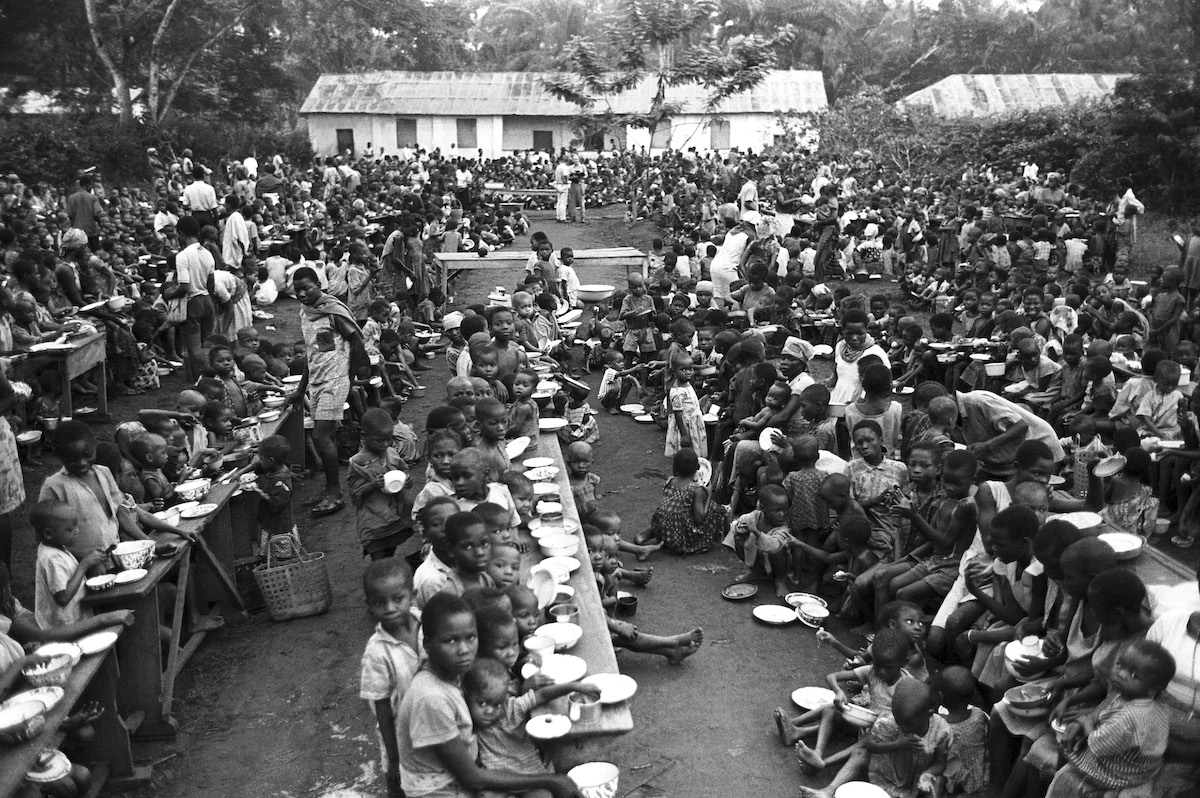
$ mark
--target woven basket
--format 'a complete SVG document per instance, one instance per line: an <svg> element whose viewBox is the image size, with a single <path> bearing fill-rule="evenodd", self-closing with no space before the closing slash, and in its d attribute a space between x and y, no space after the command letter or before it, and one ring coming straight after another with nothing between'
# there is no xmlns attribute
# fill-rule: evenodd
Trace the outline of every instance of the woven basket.
<svg viewBox="0 0 1200 798"><path fill-rule="evenodd" d="M267 547L267 562L255 568L253 573L273 621L280 621L324 613L332 604L332 594L323 552L308 553L300 546L299 557L276 564L271 545Z"/></svg>

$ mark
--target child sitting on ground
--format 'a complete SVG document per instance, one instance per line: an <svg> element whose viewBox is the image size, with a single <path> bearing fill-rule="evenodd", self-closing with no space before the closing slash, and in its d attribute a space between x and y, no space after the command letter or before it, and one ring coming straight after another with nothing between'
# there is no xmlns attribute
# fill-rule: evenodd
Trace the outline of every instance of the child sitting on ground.
<svg viewBox="0 0 1200 798"><path fill-rule="evenodd" d="M696 452L690 449L682 449L673 456L673 476L665 482L662 491L663 496L652 516L649 530L644 539L660 541L656 546L642 547L651 550L660 546L670 552L685 555L707 551L728 526L726 507L712 501L707 488L698 481L699 459ZM638 554L638 560L644 560L648 554ZM603 526L594 515L593 522Z"/></svg>
<svg viewBox="0 0 1200 798"><path fill-rule="evenodd" d="M396 713L420 665L418 650L418 623L412 613L413 573L401 558L388 558L370 563L363 572L363 586L368 612L377 625L362 654L360 684L360 697L368 702L376 720L383 765L389 798L401 797L395 723Z"/></svg>
<svg viewBox="0 0 1200 798"><path fill-rule="evenodd" d="M960 666L952 666L944 669L934 677L933 684L940 694L951 736L945 768L945 793L950 794L975 794L985 792L988 781L988 759L987 738L989 721L987 712L970 702L976 700L977 684L969 670Z"/></svg>
<svg viewBox="0 0 1200 798"><path fill-rule="evenodd" d="M688 632L672 636L651 635L638 629L634 624L608 616L607 623L614 644L636 652L657 654L665 657L669 664L677 665L697 651L703 642L703 630L698 627ZM583 532L591 563L595 573L603 607L610 612L616 607L618 581L615 573L619 566L616 543L593 526L585 526Z"/></svg>
<svg viewBox="0 0 1200 798"><path fill-rule="evenodd" d="M77 560L71 551L78 541L78 518L66 504L53 499L45 499L34 505L29 514L30 523L39 540L35 569L35 617L39 627L46 630L69 626L92 616L91 610L82 607L83 585L89 571L107 562L108 556L103 549L93 549Z"/></svg>
<svg viewBox="0 0 1200 798"><path fill-rule="evenodd" d="M732 523L723 544L735 552L745 563L750 571L736 578L739 583L765 578L771 579L774 583L777 595L781 598L791 591L787 583L789 573L792 538L787 525L789 506L788 494L781 486L767 485L759 491L758 508L738 518Z"/></svg>
<svg viewBox="0 0 1200 798"><path fill-rule="evenodd" d="M862 744L867 732L863 730L858 741L837 754L825 757L837 721L841 718L840 707L844 704L861 706L881 716L891 710L893 693L902 676L909 676L904 667L912 648L911 640L898 629L886 628L878 631L870 647L872 664L828 674L827 681L835 696L834 703L802 714L790 720L778 709L774 716L780 740L786 746L794 746L799 761L806 770L817 770L852 757L860 763L866 762ZM842 687L861 684L861 690L851 699ZM803 738L814 733L818 734L815 748L804 744Z"/></svg>

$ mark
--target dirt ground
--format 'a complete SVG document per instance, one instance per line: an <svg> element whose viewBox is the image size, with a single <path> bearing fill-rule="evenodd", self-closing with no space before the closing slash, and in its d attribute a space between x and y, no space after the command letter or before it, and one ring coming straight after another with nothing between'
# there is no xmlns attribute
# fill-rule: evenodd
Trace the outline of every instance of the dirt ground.
<svg viewBox="0 0 1200 798"><path fill-rule="evenodd" d="M182 731L174 742L138 744L137 756L155 765L153 783L131 795L194 798L217 796L276 796L336 798L383 795L372 717L358 695L359 660L372 628L363 606L360 578L364 563L359 554L351 508L316 521L296 511L307 548L325 552L334 592L333 609L321 616L275 624L264 613L220 630L207 638L181 678L175 707ZM798 785L815 783L802 774L791 751L779 745L770 713L778 705L794 711L788 696L797 687L819 683L842 660L830 648L818 646L811 630L803 626L767 627L751 618L754 604L774 602L767 589L748 602L728 603L719 593L742 568L728 551L721 549L689 558L653 555L654 580L642 590L636 622L645 630L673 634L699 625L705 630L705 646L678 668L662 660L624 652L617 657L622 671L637 680L640 689L632 704L635 727L631 733L567 748L562 755L573 762L604 758L621 766L620 796L795 796ZM606 414L600 417L602 434L594 470L601 476L602 500L621 515L627 536L647 525L669 472L661 432ZM627 228L618 209L593 215L590 225L560 225L537 213L535 228L546 230L556 247L634 246L646 250L655 231L643 223ZM422 378L429 390L407 406L403 417L420 431L426 413L440 400L448 369L440 358ZM18 523L17 594L31 603L32 542L23 519ZM277 319L257 323L266 338L295 341L294 303L272 307ZM140 405L170 401L183 382L172 377L156 397L115 401L114 418L130 418ZM467 277L459 286L457 304L481 301L496 278ZM623 273L581 273L581 281L621 284ZM31 489L57 464L47 452L45 468L26 473ZM297 483L298 501L317 489L317 479ZM823 785L831 772L814 781ZM588 378L595 388L599 373ZM100 433L111 437L109 424Z"/></svg>

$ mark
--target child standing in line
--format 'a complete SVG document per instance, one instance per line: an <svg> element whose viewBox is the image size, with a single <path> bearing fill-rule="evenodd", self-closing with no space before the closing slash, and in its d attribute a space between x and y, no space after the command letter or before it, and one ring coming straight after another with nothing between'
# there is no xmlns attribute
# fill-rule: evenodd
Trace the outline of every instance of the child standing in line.
<svg viewBox="0 0 1200 798"><path fill-rule="evenodd" d="M566 449L565 455L570 487L580 516L589 516L596 508L600 478L591 469L594 459L594 451L588 443L576 442L569 445Z"/></svg>
<svg viewBox="0 0 1200 798"><path fill-rule="evenodd" d="M669 366L671 374L667 384L666 409L668 413L668 425L665 452L665 457L672 457L681 448L690 448L699 453L709 451L706 428L698 397L691 383L695 370L693 361L683 353L672 356Z"/></svg>
<svg viewBox="0 0 1200 798"><path fill-rule="evenodd" d="M825 474L816 468L820 450L817 437L805 434L792 445L793 458L798 469L787 474L782 485L789 498L789 510L788 525L792 537L812 547L822 546L830 525L829 509L820 496L820 486ZM796 583L819 581L820 573L811 573L806 581L802 567L810 560L796 555L793 559L792 581Z"/></svg>
<svg viewBox="0 0 1200 798"><path fill-rule="evenodd" d="M393 556L397 548L412 536L411 517L411 486L406 479L400 490L394 492L385 485L386 474L391 471L405 471L404 464L392 446L394 425L391 416L381 408L370 408L361 418L361 448L350 460L347 478L351 499L355 507L356 525L364 556L377 560Z"/></svg>
<svg viewBox="0 0 1200 798"><path fill-rule="evenodd" d="M487 571L491 550L491 541L485 522L477 515L471 512L461 511L450 516L446 521L445 531L446 541L453 563L452 569L443 591L461 595L467 590L474 587L495 587Z"/></svg>
<svg viewBox="0 0 1200 798"><path fill-rule="evenodd" d="M454 494L460 510L471 511L480 503L489 502L499 505L509 513L509 521L505 526L510 529L519 526L520 520L510 493L504 484L492 480L489 475L489 468L480 450L472 447L463 450L454 455L450 470L450 479L454 489Z"/></svg>
<svg viewBox="0 0 1200 798"><path fill-rule="evenodd" d="M299 533L292 516L292 474L289 463L290 455L290 445L287 439L279 435L273 435L263 440L260 444L255 466L258 472L257 480L250 488L259 495L258 524L260 529L259 552L265 555L267 545L273 546L272 553L281 558L298 556L300 544Z"/></svg>
<svg viewBox="0 0 1200 798"><path fill-rule="evenodd" d="M428 462L425 475L425 484L414 499L412 513L415 520L423 507L430 501L439 496L452 498L455 494L454 487L449 479L452 459L463 447L461 439L457 433L449 429L437 429L429 432L426 439L425 452Z"/></svg>
<svg viewBox="0 0 1200 798"><path fill-rule="evenodd" d="M434 498L419 511L418 518L423 536L428 550L413 576L414 602L420 611L432 596L442 591L452 572L453 556L446 539L445 528L448 519L458 512L458 505L452 497L440 496Z"/></svg>
<svg viewBox="0 0 1200 798"><path fill-rule="evenodd" d="M1149 331L1149 344L1163 350L1169 354L1174 352L1180 341L1181 321L1187 310L1187 303L1180 291L1184 278L1183 271L1176 267L1165 269L1162 278L1162 287L1155 295L1148 311Z"/></svg>
<svg viewBox="0 0 1200 798"><path fill-rule="evenodd" d="M508 412L501 401L491 398L477 400L475 411L479 426L480 439L478 449L486 461L491 471L490 481L494 481L512 465L506 449L506 436L509 426Z"/></svg>
<svg viewBox="0 0 1200 798"><path fill-rule="evenodd" d="M383 765L389 798L403 798L400 782L395 719L400 705L420 665L417 622L412 613L413 585L413 572L401 558L389 558L370 563L363 573L363 585L368 612L377 625L362 654L360 684L360 697L368 702L376 720Z"/></svg>
<svg viewBox="0 0 1200 798"><path fill-rule="evenodd" d="M622 301L618 320L627 324L622 348L628 361L632 364L636 364L642 356L652 360L657 348L655 343L651 318L654 311L654 300L647 295L645 280L640 274L632 273L628 276L628 292Z"/></svg>
<svg viewBox="0 0 1200 798"><path fill-rule="evenodd" d="M174 496L174 486L162 471L168 462L167 441L160 436L152 434L144 434L131 439L129 446L130 453L139 469L138 476L144 491L145 501L153 503L156 510L161 510L165 502Z"/></svg>
<svg viewBox="0 0 1200 798"><path fill-rule="evenodd" d="M511 439L524 436L536 441L539 434L539 421L540 415L538 405L532 397L538 382L538 374L530 369L521 369L515 376L512 391L512 402L508 409L508 424L505 437Z"/></svg>
<svg viewBox="0 0 1200 798"><path fill-rule="evenodd" d="M30 511L29 521L39 539L35 570L35 617L39 627L46 630L69 626L91 616L91 611L82 608L83 584L89 570L106 561L107 555L102 549L94 549L77 560L70 550L78 541L78 519L65 503L52 499L45 499L37 503Z"/></svg>
<svg viewBox="0 0 1200 798"><path fill-rule="evenodd" d="M546 686L515 696L510 694L508 669L498 660L481 656L463 678L463 688L479 744L480 761L484 768L531 775L554 772L525 730L532 710L558 698L578 691L596 699L601 693L595 685L573 682ZM497 798L508 793L484 791L480 798ZM537 791L520 793L526 796L542 795Z"/></svg>

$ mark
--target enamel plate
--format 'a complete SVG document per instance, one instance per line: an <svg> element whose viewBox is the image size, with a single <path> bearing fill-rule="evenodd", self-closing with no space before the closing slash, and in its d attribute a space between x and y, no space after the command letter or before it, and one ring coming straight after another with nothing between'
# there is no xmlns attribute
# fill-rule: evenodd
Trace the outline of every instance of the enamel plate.
<svg viewBox="0 0 1200 798"><path fill-rule="evenodd" d="M756 619L768 624L777 625L785 625L796 621L797 617L794 610L780 605L772 604L765 604L754 607L752 613Z"/></svg>
<svg viewBox="0 0 1200 798"><path fill-rule="evenodd" d="M557 739L563 737L570 731L572 724L568 717L561 715L543 715L530 719L524 728L530 737L541 740Z"/></svg>
<svg viewBox="0 0 1200 798"><path fill-rule="evenodd" d="M637 684L635 680L627 675L616 673L599 673L588 677L582 681L586 684L593 684L601 689L600 703L605 704L613 704L626 701L637 693Z"/></svg>

